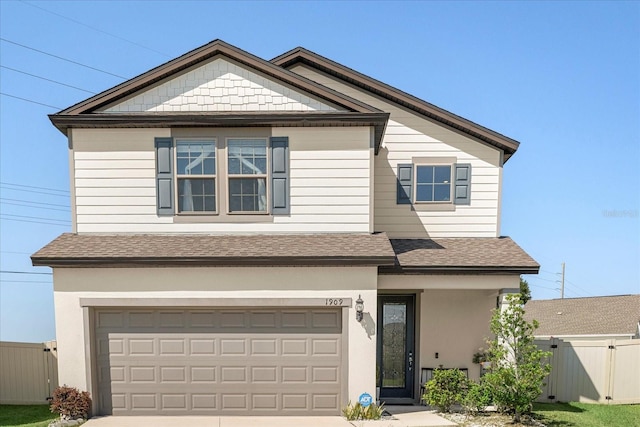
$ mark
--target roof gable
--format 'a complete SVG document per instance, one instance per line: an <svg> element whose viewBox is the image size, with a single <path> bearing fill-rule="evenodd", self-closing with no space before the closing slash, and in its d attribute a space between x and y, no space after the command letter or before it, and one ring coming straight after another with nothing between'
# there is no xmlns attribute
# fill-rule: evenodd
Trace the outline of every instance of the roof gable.
<svg viewBox="0 0 640 427"><path fill-rule="evenodd" d="M141 92L148 90L150 86L160 84L188 70L208 62L213 58L219 56L227 58L235 63L260 74L283 85L308 94L344 110L363 113L381 111L370 106L311 81L220 40L215 40L209 43L103 92L61 111L51 116L66 116L93 113L117 104Z"/></svg>
<svg viewBox="0 0 640 427"><path fill-rule="evenodd" d="M178 112L185 111L192 112L215 111L346 111L346 109L322 101L306 92L294 90L275 79L266 77L253 69L228 59L221 54L203 63L186 70L176 76L171 76L160 83L127 98L123 101L99 110L106 113L159 112Z"/></svg>
<svg viewBox="0 0 640 427"><path fill-rule="evenodd" d="M515 152L519 146L519 142L461 117L384 83L301 47L297 47L271 60L274 64L288 69L297 64L304 64L356 86L417 113L428 119L435 121L445 127L470 137L477 141L496 147L504 152L504 161L508 160Z"/></svg>

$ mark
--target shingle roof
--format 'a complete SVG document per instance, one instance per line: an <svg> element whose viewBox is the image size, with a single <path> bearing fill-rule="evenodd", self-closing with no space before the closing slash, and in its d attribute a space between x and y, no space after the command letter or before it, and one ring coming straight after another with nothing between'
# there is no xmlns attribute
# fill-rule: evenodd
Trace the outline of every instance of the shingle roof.
<svg viewBox="0 0 640 427"><path fill-rule="evenodd" d="M537 273L540 265L525 252L509 237L500 237L498 238L454 238L432 239L391 239L391 243L396 254L398 262L395 268L405 271L438 271L445 272L450 271L489 272L494 271L520 273Z"/></svg>
<svg viewBox="0 0 640 427"><path fill-rule="evenodd" d="M623 334L628 335L636 335L640 318L640 295L622 295L620 296L611 296L542 300L530 300L525 306L525 318L529 321L536 319L540 325L534 334L538 336L593 335Z"/></svg>
<svg viewBox="0 0 640 427"><path fill-rule="evenodd" d="M145 264L149 263L203 265L346 265L393 265L395 259L393 250L385 234L327 234L305 235L203 235L185 234L175 235L131 234L109 235L64 233L32 256L32 264L49 266L111 264Z"/></svg>

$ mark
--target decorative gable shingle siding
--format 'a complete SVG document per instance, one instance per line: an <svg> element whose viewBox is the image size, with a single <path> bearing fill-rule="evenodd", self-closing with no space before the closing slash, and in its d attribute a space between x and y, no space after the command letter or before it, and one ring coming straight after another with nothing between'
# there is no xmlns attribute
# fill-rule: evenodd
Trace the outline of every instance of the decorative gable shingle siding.
<svg viewBox="0 0 640 427"><path fill-rule="evenodd" d="M283 85L224 59L218 58L204 65L189 71L125 101L109 107L103 111L108 113L157 112L236 111L338 111L336 108Z"/></svg>
<svg viewBox="0 0 640 427"><path fill-rule="evenodd" d="M501 152L496 148L485 145L428 120L394 104L304 65L295 65L291 71L380 109L391 113L379 154L375 159L375 199L374 227L376 231L385 231L391 238L499 237L500 218L499 220L502 166ZM470 164L472 171L470 204L465 206L458 205L451 211L414 209L410 204L397 204L397 168L399 164L410 164L415 158L438 158L454 158L457 163Z"/></svg>
<svg viewBox="0 0 640 427"><path fill-rule="evenodd" d="M373 192L369 184L373 151L370 146L370 131L369 127L315 128L295 128L279 127L265 130L272 136L285 136L289 138L290 158L290 215L275 216L265 222L263 217L251 222L216 222L215 217L197 222L187 222L177 217L159 217L156 210L155 165L154 138L181 135L202 136L225 133L223 129L175 130L173 135L170 129L72 129L76 220L76 231L82 233L98 232L103 233L131 232L144 233L250 233L372 232L372 218L370 214L370 200ZM250 135L260 128L232 130L238 135Z"/></svg>

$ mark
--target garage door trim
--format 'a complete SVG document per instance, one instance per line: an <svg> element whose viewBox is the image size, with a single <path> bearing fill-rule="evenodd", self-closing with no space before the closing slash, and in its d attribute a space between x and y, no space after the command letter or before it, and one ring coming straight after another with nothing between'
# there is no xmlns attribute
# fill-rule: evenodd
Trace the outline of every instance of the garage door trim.
<svg viewBox="0 0 640 427"><path fill-rule="evenodd" d="M349 308L352 306L352 298L332 297L328 298L80 298L80 307L170 307L181 308L210 307L273 307L302 307L319 308L317 307L336 308L340 307Z"/></svg>
<svg viewBox="0 0 640 427"><path fill-rule="evenodd" d="M102 308L121 308L128 309L136 307L148 309L153 308L173 308L177 309L184 308L204 308L201 304L203 299L150 299L156 302L162 300L166 305L141 305L121 304L125 301L130 302L135 299L114 298L104 299L82 299L84 324L87 389L96 397L93 401L93 414L100 413L97 371L98 362L96 348L95 312ZM342 305L326 305L325 298L301 298L295 299L279 298L254 300L262 302L260 306L246 306L246 300L237 298L233 300L245 301L244 306L231 304L232 307L244 307L248 309L299 308L326 308L341 309L342 329L341 340L341 364L342 378L340 384L340 408L347 403L348 396L349 361L349 331L348 327L349 321L348 311L352 302L351 298L342 298ZM209 303L216 301L214 306L207 304L205 308L230 308L226 298L210 298L204 300ZM190 306L183 303L187 300L191 300L199 302L196 306ZM98 304L94 306L84 305L89 302Z"/></svg>

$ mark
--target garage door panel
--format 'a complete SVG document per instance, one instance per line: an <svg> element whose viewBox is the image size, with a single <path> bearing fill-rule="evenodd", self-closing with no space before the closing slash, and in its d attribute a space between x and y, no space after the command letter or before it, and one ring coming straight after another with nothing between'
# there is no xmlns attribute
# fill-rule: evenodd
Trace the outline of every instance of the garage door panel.
<svg viewBox="0 0 640 427"><path fill-rule="evenodd" d="M100 413L119 415L136 414L185 414L202 415L213 414L242 415L249 411L256 415L295 414L339 414L340 406L342 343L342 322L340 309L294 309L155 310L149 309L98 310L95 317Z"/></svg>

